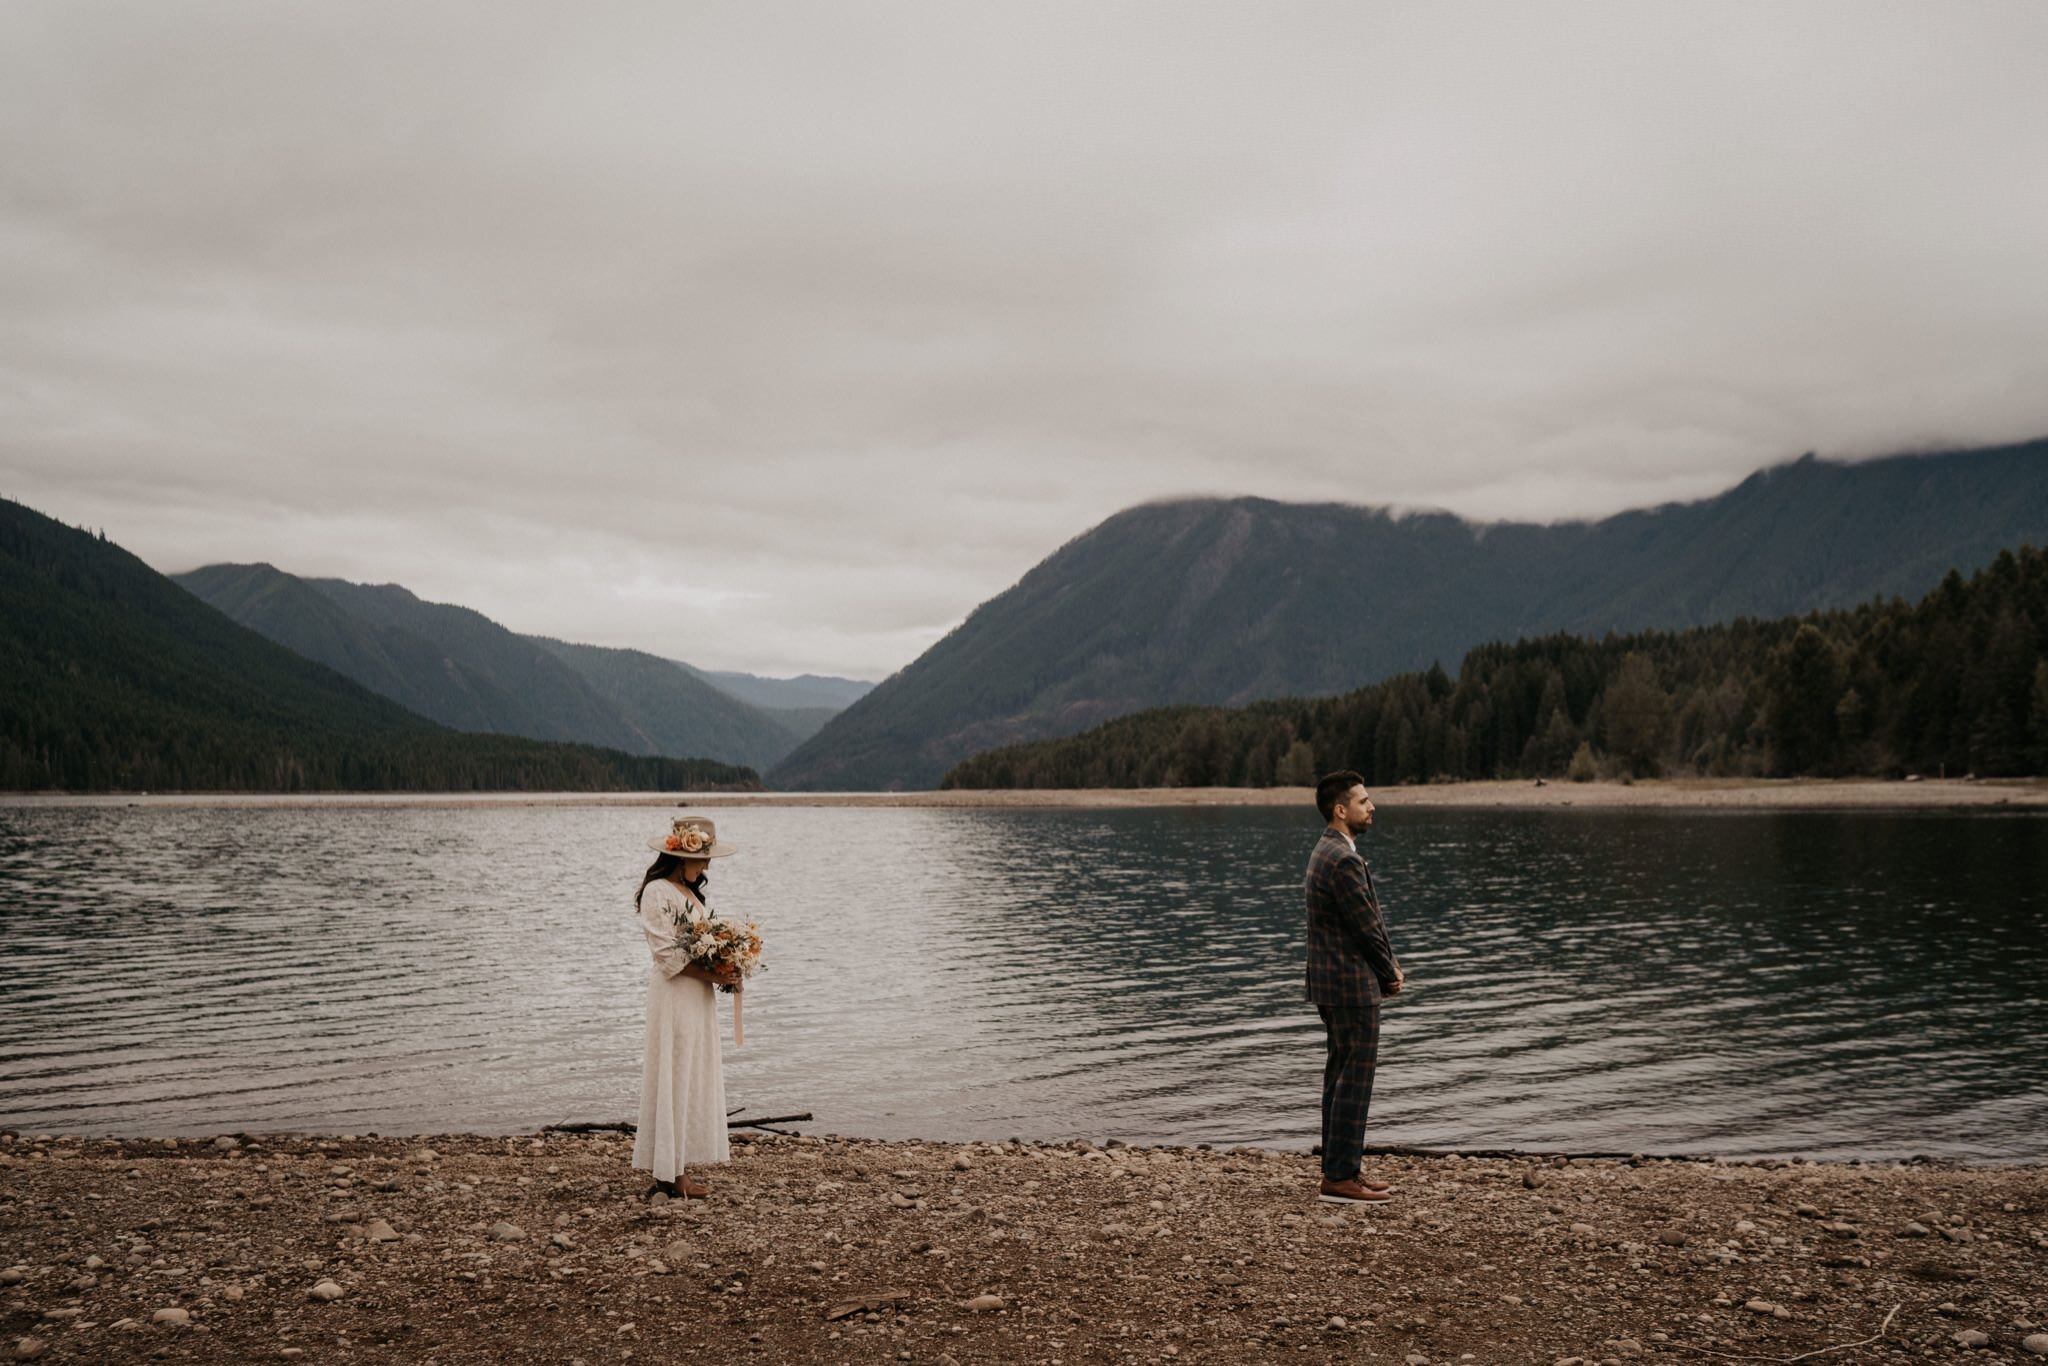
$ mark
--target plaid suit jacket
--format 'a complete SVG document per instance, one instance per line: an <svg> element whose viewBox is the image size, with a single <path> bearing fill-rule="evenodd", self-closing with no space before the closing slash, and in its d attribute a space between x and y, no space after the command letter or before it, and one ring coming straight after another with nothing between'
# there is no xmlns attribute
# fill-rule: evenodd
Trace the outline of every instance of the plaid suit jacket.
<svg viewBox="0 0 2048 1366"><path fill-rule="evenodd" d="M1318 1005L1359 1010L1379 1004L1384 988L1391 985L1400 970L1385 929L1370 871L1363 857L1337 832L1326 829L1311 853L1306 876L1307 937L1306 999Z"/></svg>

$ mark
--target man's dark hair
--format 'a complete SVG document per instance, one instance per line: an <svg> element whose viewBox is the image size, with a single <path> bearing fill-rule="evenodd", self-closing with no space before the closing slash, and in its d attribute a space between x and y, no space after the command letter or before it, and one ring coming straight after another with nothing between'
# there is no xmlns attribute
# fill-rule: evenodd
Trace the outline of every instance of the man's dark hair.
<svg viewBox="0 0 2048 1366"><path fill-rule="evenodd" d="M1316 787L1316 804L1326 824L1332 819L1337 805L1353 787L1364 785L1364 779L1359 773L1349 770L1339 770L1321 778Z"/></svg>

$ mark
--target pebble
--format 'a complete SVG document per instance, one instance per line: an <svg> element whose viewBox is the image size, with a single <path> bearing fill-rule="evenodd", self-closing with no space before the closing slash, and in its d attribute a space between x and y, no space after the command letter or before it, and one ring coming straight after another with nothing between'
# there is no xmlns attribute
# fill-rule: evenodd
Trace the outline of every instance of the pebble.
<svg viewBox="0 0 2048 1366"><path fill-rule="evenodd" d="M955 1156L952 1165L955 1170L964 1172L972 1169L973 1163L965 1154Z"/></svg>
<svg viewBox="0 0 2048 1366"><path fill-rule="evenodd" d="M1965 1329L1954 1334L1953 1340L1960 1346L1966 1348L1975 1348L1988 1346L1991 1340L1988 1335L1979 1330L1971 1329Z"/></svg>
<svg viewBox="0 0 2048 1366"><path fill-rule="evenodd" d="M1614 1344L1617 1351L1624 1356L1636 1356L1642 1354L1645 1349L1639 1341L1631 1338L1622 1338Z"/></svg>
<svg viewBox="0 0 2048 1366"><path fill-rule="evenodd" d="M27 1273L25 1268L17 1266L0 1270L0 1285L10 1286L22 1283L26 1278Z"/></svg>
<svg viewBox="0 0 2048 1366"><path fill-rule="evenodd" d="M1659 1242L1664 1245L1672 1247L1684 1247L1687 1243L1687 1236L1684 1231L1676 1229L1666 1229L1659 1232L1657 1236Z"/></svg>
<svg viewBox="0 0 2048 1366"><path fill-rule="evenodd" d="M345 1292L342 1286L330 1279L324 1279L312 1286L307 1293L308 1298L323 1301L332 1301L343 1297Z"/></svg>
<svg viewBox="0 0 2048 1366"><path fill-rule="evenodd" d="M14 1348L13 1359L17 1361L26 1361L33 1360L43 1355L48 1346L46 1340L30 1336L24 1336L17 1339Z"/></svg>
<svg viewBox="0 0 2048 1366"><path fill-rule="evenodd" d="M682 1264L690 1260L692 1251L691 1244L681 1240L675 1240L666 1245L661 1254L664 1259L671 1264Z"/></svg>
<svg viewBox="0 0 2048 1366"><path fill-rule="evenodd" d="M2024 1339L2022 1345L2025 1350L2036 1355L2048 1356L2048 1333L2035 1333Z"/></svg>
<svg viewBox="0 0 2048 1366"><path fill-rule="evenodd" d="M385 1219L380 1218L372 1221L367 1227L364 1235L368 1241L379 1243L400 1241L400 1236Z"/></svg>
<svg viewBox="0 0 2048 1366"><path fill-rule="evenodd" d="M1897 1236L1901 1238L1924 1238L1930 1235L1930 1230L1924 1225L1917 1221L1908 1222L1900 1231Z"/></svg>
<svg viewBox="0 0 2048 1366"><path fill-rule="evenodd" d="M984 1293L966 1301L964 1307L973 1312L990 1312L1000 1310L1005 1307L1005 1302L1000 1296L990 1293Z"/></svg>
<svg viewBox="0 0 2048 1366"><path fill-rule="evenodd" d="M1595 1236L1596 1230L1592 1225L1580 1222L1570 1225L1570 1232L1575 1235L1585 1237Z"/></svg>
<svg viewBox="0 0 2048 1366"><path fill-rule="evenodd" d="M106 1264L104 1260L95 1254L87 1257L83 1265L87 1271L96 1271L103 1268Z"/></svg>
<svg viewBox="0 0 2048 1366"><path fill-rule="evenodd" d="M523 1240L526 1236L525 1231L518 1225L505 1221L499 1221L492 1224L488 1231L488 1235L492 1240L510 1242Z"/></svg>
<svg viewBox="0 0 2048 1366"><path fill-rule="evenodd" d="M1348 1327L1347 1321L1342 1315L1332 1315L1325 1324L1326 1329L1335 1330L1342 1330Z"/></svg>
<svg viewBox="0 0 2048 1366"><path fill-rule="evenodd" d="M182 1308L171 1307L155 1310L151 1316L151 1323L179 1326L190 1325L190 1313Z"/></svg>
<svg viewBox="0 0 2048 1366"><path fill-rule="evenodd" d="M241 1302L244 1298L245 1292L240 1285L231 1285L224 1288L222 1292L222 1297L231 1302Z"/></svg>
<svg viewBox="0 0 2048 1366"><path fill-rule="evenodd" d="M223 1135L213 1140L212 1147L220 1151L232 1151L241 1147L240 1143L235 1137Z"/></svg>

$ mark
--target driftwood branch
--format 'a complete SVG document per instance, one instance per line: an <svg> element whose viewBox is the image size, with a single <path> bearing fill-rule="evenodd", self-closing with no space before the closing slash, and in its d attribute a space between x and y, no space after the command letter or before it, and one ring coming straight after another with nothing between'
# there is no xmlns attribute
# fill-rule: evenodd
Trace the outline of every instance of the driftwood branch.
<svg viewBox="0 0 2048 1366"><path fill-rule="evenodd" d="M637 1129L636 1123L629 1121L599 1122L576 1121L545 1125L540 1132L579 1133L614 1132L633 1135ZM777 1116L768 1116L755 1119L729 1117L737 1113L737 1110L728 1112L727 1128L767 1128L767 1126L812 1121L814 1116L809 1112ZM769 1130L780 1133L785 1131Z"/></svg>
<svg viewBox="0 0 2048 1366"><path fill-rule="evenodd" d="M1672 1344L1688 1351L1726 1359L1780 1363L1792 1363L1827 1354L1875 1343L1884 1337L1894 1318L1903 1306L1902 1302L1895 1305L1885 1317L1876 1334L1860 1340L1812 1350L1791 1356L1762 1356L1727 1353L1685 1344Z"/></svg>

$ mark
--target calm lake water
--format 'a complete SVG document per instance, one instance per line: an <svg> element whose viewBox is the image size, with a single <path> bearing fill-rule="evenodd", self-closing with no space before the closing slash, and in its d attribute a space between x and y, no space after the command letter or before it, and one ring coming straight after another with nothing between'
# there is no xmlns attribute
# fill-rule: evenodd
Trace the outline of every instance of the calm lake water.
<svg viewBox="0 0 2048 1366"><path fill-rule="evenodd" d="M1378 1142L1577 1150L2048 1159L2048 819L2028 815L1468 812L1387 810L1367 842L1412 990L1387 1008L1371 1138ZM517 1131L554 1121L625 1119L636 1111L646 960L628 898L669 807L236 808L0 805L0 1124L36 1130L174 1135L280 1128L360 1132ZM1301 998L1303 862L1316 833L1313 813L1257 809L1038 811L764 808L713 812L743 853L714 867L712 905L763 923L771 965L747 996L748 1046L725 1051L729 1099L756 1114L811 1111L815 1130L898 1137L1087 1137L1305 1147L1316 1139L1321 1027Z"/></svg>

